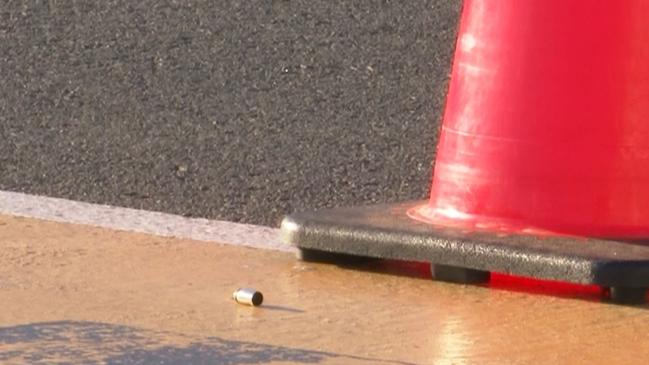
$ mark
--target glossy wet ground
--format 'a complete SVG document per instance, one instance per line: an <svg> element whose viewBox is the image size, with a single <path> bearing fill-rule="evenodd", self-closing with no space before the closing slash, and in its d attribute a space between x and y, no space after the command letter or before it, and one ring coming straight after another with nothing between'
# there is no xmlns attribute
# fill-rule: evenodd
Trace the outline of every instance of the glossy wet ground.
<svg viewBox="0 0 649 365"><path fill-rule="evenodd" d="M600 302L598 289L534 282L500 276L488 287L461 286L429 281L427 267L419 264L397 265L389 263L372 264L362 270L298 262L288 253L182 240L0 215L0 362L8 364L84 363L231 364L273 364L296 363L327 364L380 363L393 364L550 363L643 362L649 343L644 331L649 324L648 307L623 307ZM253 286L265 294L265 303L257 308L236 305L231 298L232 291L241 286Z"/></svg>

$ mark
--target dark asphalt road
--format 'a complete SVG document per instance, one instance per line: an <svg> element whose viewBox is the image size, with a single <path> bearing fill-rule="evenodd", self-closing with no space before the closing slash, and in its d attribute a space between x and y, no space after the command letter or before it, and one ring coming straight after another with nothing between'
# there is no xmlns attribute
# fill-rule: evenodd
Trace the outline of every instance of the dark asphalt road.
<svg viewBox="0 0 649 365"><path fill-rule="evenodd" d="M196 216L277 226L282 214L301 209L421 198L427 194L438 119L443 104L459 10L458 0L369 1L325 0L226 1L174 0L28 1L0 1L0 189Z"/></svg>

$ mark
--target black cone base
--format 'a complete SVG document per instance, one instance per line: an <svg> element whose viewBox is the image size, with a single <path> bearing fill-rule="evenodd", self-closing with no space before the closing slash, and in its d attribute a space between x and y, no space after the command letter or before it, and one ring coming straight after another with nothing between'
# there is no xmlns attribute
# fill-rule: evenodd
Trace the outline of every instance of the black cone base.
<svg viewBox="0 0 649 365"><path fill-rule="evenodd" d="M610 289L610 299L615 302L629 304L645 303L646 299L646 290L649 286L649 246L615 241L562 237L542 237L514 234L505 236L482 232L467 233L456 229L434 226L410 219L405 212L425 201L361 207L341 208L293 214L285 218L282 224L282 234L285 241L299 248L303 260L334 262L375 258L431 262L434 277L438 280L460 283L481 283L489 280L489 272L496 272L543 279L585 284L595 284Z"/></svg>

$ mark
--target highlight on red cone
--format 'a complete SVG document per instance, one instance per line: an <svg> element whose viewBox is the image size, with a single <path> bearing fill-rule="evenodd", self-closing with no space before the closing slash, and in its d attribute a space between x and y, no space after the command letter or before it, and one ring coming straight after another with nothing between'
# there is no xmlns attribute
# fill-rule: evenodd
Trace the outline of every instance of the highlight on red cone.
<svg viewBox="0 0 649 365"><path fill-rule="evenodd" d="M411 212L411 216L433 223L505 231L531 230L541 232L621 238L649 238L649 66L649 23L644 15L649 14L649 0L607 1L575 0L465 0L436 160L429 204Z"/></svg>

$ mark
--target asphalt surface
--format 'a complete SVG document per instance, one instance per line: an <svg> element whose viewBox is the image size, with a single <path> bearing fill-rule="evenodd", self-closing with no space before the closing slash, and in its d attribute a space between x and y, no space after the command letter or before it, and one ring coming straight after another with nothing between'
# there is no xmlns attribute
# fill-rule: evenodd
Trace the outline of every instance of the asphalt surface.
<svg viewBox="0 0 649 365"><path fill-rule="evenodd" d="M427 196L440 111L443 105L460 7L458 0L372 1L368 0L184 1L51 1L0 1L0 189L195 216L276 226L283 215L296 210L421 198Z"/></svg>

